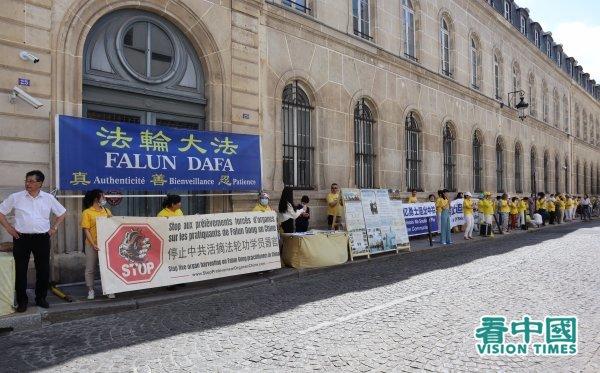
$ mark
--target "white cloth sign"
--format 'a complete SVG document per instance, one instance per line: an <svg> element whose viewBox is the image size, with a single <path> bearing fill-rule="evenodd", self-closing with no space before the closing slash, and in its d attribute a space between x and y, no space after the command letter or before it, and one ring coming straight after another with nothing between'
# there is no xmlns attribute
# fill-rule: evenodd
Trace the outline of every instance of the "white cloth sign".
<svg viewBox="0 0 600 373"><path fill-rule="evenodd" d="M276 217L275 212L242 212L165 218L153 217L123 217L101 218L97 219L100 270L104 294L115 293L205 280L281 268Z"/></svg>

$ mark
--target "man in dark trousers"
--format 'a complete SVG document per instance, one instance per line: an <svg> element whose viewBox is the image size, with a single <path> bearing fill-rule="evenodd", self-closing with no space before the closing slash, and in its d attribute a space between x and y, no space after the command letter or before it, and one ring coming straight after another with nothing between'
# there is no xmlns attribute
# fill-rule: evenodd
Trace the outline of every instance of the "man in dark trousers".
<svg viewBox="0 0 600 373"><path fill-rule="evenodd" d="M58 227L64 220L66 216L66 210L51 194L41 191L45 176L39 169L26 173L25 190L12 194L0 204L0 223L13 238L13 254L15 262L16 274L15 288L17 300L17 312L25 312L28 304L28 299L26 291L27 285L27 272L31 253L33 253L36 272L35 302L38 307L49 308L46 298L49 281L50 259L50 237L56 234ZM11 226L6 217L11 211L15 212L15 226ZM56 216L53 226L50 223L50 212Z"/></svg>

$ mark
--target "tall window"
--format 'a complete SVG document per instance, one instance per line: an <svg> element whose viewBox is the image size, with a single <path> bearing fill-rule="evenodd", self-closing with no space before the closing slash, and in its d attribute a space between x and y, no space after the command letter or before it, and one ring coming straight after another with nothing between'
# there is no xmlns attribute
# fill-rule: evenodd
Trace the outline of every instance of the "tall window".
<svg viewBox="0 0 600 373"><path fill-rule="evenodd" d="M540 43L539 34L538 30L535 30L534 33L534 42L537 47L540 48Z"/></svg>
<svg viewBox="0 0 600 373"><path fill-rule="evenodd" d="M570 177L569 178L570 172L568 160L565 156L565 163L564 161L565 171L565 193L570 193L569 187L569 183Z"/></svg>
<svg viewBox="0 0 600 373"><path fill-rule="evenodd" d="M524 35L526 35L526 20L525 16L521 16L520 19L520 32Z"/></svg>
<svg viewBox="0 0 600 373"><path fill-rule="evenodd" d="M309 7L307 3L309 1L305 0L282 0L282 4L304 13L310 14L311 9Z"/></svg>
<svg viewBox="0 0 600 373"><path fill-rule="evenodd" d="M550 182L549 177L549 156L547 150L544 154L543 163L543 180L544 190L545 194L550 192L549 183Z"/></svg>
<svg viewBox="0 0 600 373"><path fill-rule="evenodd" d="M553 120L555 127L559 128L560 122L560 103L558 93L556 89L554 89L553 96L553 105L554 109Z"/></svg>
<svg viewBox="0 0 600 373"><path fill-rule="evenodd" d="M455 140L456 140L453 128L450 123L445 123L443 131L443 156L444 184L444 188L445 188L451 191L456 190L455 179L456 162L455 157Z"/></svg>
<svg viewBox="0 0 600 373"><path fill-rule="evenodd" d="M451 76L450 65L450 31L448 23L446 19L442 17L441 22L440 34L441 48L441 55L442 73L447 76Z"/></svg>
<svg viewBox="0 0 600 373"><path fill-rule="evenodd" d="M580 169L579 160L577 160L576 163L575 178L576 176L576 193L579 194L581 193L580 184Z"/></svg>
<svg viewBox="0 0 600 373"><path fill-rule="evenodd" d="M375 123L370 109L362 98L356 105L354 113L354 130L355 152L355 174L356 184L358 188L371 188L374 184L374 161L375 157L373 141L374 123Z"/></svg>
<svg viewBox="0 0 600 373"><path fill-rule="evenodd" d="M501 100L501 93L502 95L501 86L501 66L500 64L501 62L499 58L495 53L493 59L494 67L493 65L494 71L493 70L494 76L494 91L495 97L497 100Z"/></svg>
<svg viewBox="0 0 600 373"><path fill-rule="evenodd" d="M481 135L479 131L477 131L474 133L472 145L473 149L473 187L475 192L482 192L483 188L483 171L482 146L483 144Z"/></svg>
<svg viewBox="0 0 600 373"><path fill-rule="evenodd" d="M564 95L563 98L563 119L564 131L568 133L570 133L569 128L569 109L568 100L566 95Z"/></svg>
<svg viewBox="0 0 600 373"><path fill-rule="evenodd" d="M530 101L530 107L529 105L531 115L535 117L536 117L537 111L536 98L535 81L534 76L532 73L529 75L528 86L528 93Z"/></svg>
<svg viewBox="0 0 600 373"><path fill-rule="evenodd" d="M498 137L496 144L496 172L497 188L497 192L505 192L504 179L504 146L502 140Z"/></svg>
<svg viewBox="0 0 600 373"><path fill-rule="evenodd" d="M504 3L504 17L509 21L511 21L512 15L512 11L510 2L505 0Z"/></svg>
<svg viewBox="0 0 600 373"><path fill-rule="evenodd" d="M587 162L584 163L583 176L583 185L584 189L583 190L583 194L588 193L588 169Z"/></svg>
<svg viewBox="0 0 600 373"><path fill-rule="evenodd" d="M582 115L583 119L583 131L582 136L581 138L585 141L589 140L588 139L588 123L587 114L584 108Z"/></svg>
<svg viewBox="0 0 600 373"><path fill-rule="evenodd" d="M547 123L549 122L549 106L548 89L545 81L543 82L542 83L542 103L543 107L542 109L543 117L543 121Z"/></svg>
<svg viewBox="0 0 600 373"><path fill-rule="evenodd" d="M515 146L515 165L514 163L515 169L515 190L518 194L523 192L523 186L522 173L523 167L522 148L518 142Z"/></svg>
<svg viewBox="0 0 600 373"><path fill-rule="evenodd" d="M577 104L575 106L575 136L581 138L581 130L580 121L579 108Z"/></svg>
<svg viewBox="0 0 600 373"><path fill-rule="evenodd" d="M479 90L480 86L479 61L480 57L479 56L479 45L478 40L471 36L470 56L471 68L471 84L473 88Z"/></svg>
<svg viewBox="0 0 600 373"><path fill-rule="evenodd" d="M354 34L363 38L370 40L373 38L370 35L370 17L369 0L352 0L353 6L353 22Z"/></svg>
<svg viewBox="0 0 600 373"><path fill-rule="evenodd" d="M414 9L411 0L402 0L403 9L404 29L404 48L405 46L404 54L413 59L417 58L416 57L415 28L415 18Z"/></svg>
<svg viewBox="0 0 600 373"><path fill-rule="evenodd" d="M549 39L547 39L546 42L546 53L549 58L553 58L552 57L551 51L552 53L551 47L551 43Z"/></svg>
<svg viewBox="0 0 600 373"><path fill-rule="evenodd" d="M555 186L555 193L560 193L560 161L558 155L556 155L555 158L554 182Z"/></svg>
<svg viewBox="0 0 600 373"><path fill-rule="evenodd" d="M311 128L311 117L313 109L306 94L299 85L297 80L285 87L282 98L283 140L283 179L285 186L301 188L308 188L312 187L313 152Z"/></svg>
<svg viewBox="0 0 600 373"><path fill-rule="evenodd" d="M531 190L532 194L538 193L537 192L537 164L535 148L531 148L530 161L530 171L531 173L530 178Z"/></svg>
<svg viewBox="0 0 600 373"><path fill-rule="evenodd" d="M556 57L557 61L557 64L560 69L562 66L562 55L561 51L557 51Z"/></svg>
<svg viewBox="0 0 600 373"><path fill-rule="evenodd" d="M421 127L412 111L406 118L405 125L406 155L406 182L408 190L415 189L420 190L422 189L421 182L421 165L422 161L421 156Z"/></svg>
<svg viewBox="0 0 600 373"><path fill-rule="evenodd" d="M512 70L512 91L514 92L520 90L521 85L520 80L520 70L516 61L513 65ZM517 103L517 95L513 95L513 99L512 106L515 107Z"/></svg>

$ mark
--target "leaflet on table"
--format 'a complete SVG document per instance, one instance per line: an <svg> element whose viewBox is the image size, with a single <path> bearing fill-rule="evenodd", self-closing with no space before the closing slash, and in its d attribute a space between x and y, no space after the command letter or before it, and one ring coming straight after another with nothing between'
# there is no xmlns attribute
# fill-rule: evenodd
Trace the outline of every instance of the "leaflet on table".
<svg viewBox="0 0 600 373"><path fill-rule="evenodd" d="M367 241L365 223L361 201L361 194L359 189L348 189L344 188L341 192L344 203L345 209L344 208L346 225L352 255L361 255L369 252Z"/></svg>

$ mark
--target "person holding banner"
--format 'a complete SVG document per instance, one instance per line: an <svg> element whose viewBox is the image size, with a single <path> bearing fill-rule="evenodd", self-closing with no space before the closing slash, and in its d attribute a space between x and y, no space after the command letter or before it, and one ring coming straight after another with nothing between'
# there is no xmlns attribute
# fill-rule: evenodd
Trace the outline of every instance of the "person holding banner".
<svg viewBox="0 0 600 373"><path fill-rule="evenodd" d="M97 240L97 233L96 220L100 217L112 217L111 211L105 207L107 201L104 197L103 190L96 189L86 192L83 201L84 208L81 219L81 228L83 229L85 237L85 255L86 259L85 270L85 280L88 291L87 299L91 300L95 299L94 283L96 266L98 265L98 254L99 248ZM114 294L109 294L107 297L111 299L115 298Z"/></svg>
<svg viewBox="0 0 600 373"><path fill-rule="evenodd" d="M441 236L440 240L441 244L445 245L449 245L453 243L451 239L450 208L450 202L447 195L448 191L445 189L440 191L439 192L439 197L436 201L436 208L438 208L440 212L440 228Z"/></svg>
<svg viewBox="0 0 600 373"><path fill-rule="evenodd" d="M293 200L293 190L289 187L284 187L281 196L279 203L278 210L278 219L281 225L283 233L294 233L294 225L296 219L301 215L306 212L306 206L304 206L300 209L296 210Z"/></svg>
<svg viewBox="0 0 600 373"><path fill-rule="evenodd" d="M269 194L265 192L260 192L258 202L252 210L254 212L268 212L273 211L269 205L269 201L270 199Z"/></svg>
<svg viewBox="0 0 600 373"><path fill-rule="evenodd" d="M417 193L416 189L412 189L411 192L411 196L408 197L407 203L411 204L414 203L418 203L417 194Z"/></svg>
<svg viewBox="0 0 600 373"><path fill-rule="evenodd" d="M157 217L171 217L182 216L184 215L181 209L181 197L178 195L167 195L166 199L163 201L162 205L163 209L158 213Z"/></svg>
<svg viewBox="0 0 600 373"><path fill-rule="evenodd" d="M464 238L466 240L472 239L472 235L474 228L473 204L473 202L471 199L472 196L470 192L464 193L463 207L463 211L465 219Z"/></svg>
<svg viewBox="0 0 600 373"><path fill-rule="evenodd" d="M15 288L17 304L16 312L26 312L28 303L27 291L27 274L30 257L33 252L36 273L35 298L36 305L43 308L50 308L46 299L50 274L50 238L57 233L58 226L63 222L66 216L66 209L58 202L54 196L41 190L45 177L40 170L32 170L25 175L25 190L12 194L0 204L0 223L13 238L13 255L15 263ZM15 216L15 224L13 227L5 217L14 210ZM53 226L50 222L51 213L56 216Z"/></svg>

